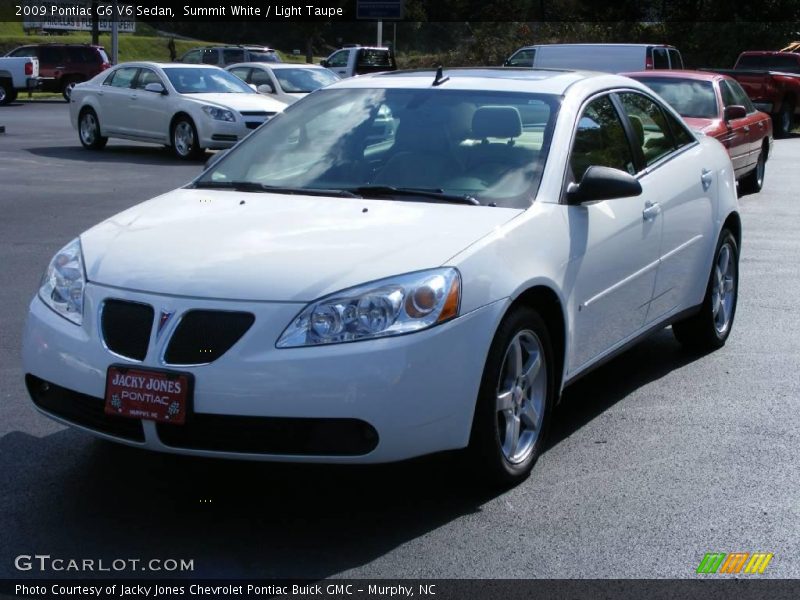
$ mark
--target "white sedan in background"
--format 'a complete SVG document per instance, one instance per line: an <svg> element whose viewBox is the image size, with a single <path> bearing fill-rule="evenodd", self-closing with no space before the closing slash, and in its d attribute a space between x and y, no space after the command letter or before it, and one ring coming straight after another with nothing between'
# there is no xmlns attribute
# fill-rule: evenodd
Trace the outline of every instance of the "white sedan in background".
<svg viewBox="0 0 800 600"><path fill-rule="evenodd" d="M364 76L338 82L291 106L214 163L191 184L124 211L86 231L55 254L32 301L23 338L23 361L27 387L37 408L53 418L111 440L153 450L192 455L259 460L359 463L394 461L445 450L469 448L477 471L505 484L525 478L542 450L549 421L563 388L646 336L669 325L682 344L706 350L722 347L731 332L736 307L741 230L733 167L725 149L716 139L695 135L672 109L640 83L618 75L533 69L457 69Z"/></svg>
<svg viewBox="0 0 800 600"><path fill-rule="evenodd" d="M248 63L240 63L228 66L226 70L256 88L259 93L268 95L287 104L291 104L312 92L340 80L340 77L328 69L317 65L298 63L269 63L252 62Z"/></svg>
<svg viewBox="0 0 800 600"><path fill-rule="evenodd" d="M81 144L88 149L102 149L110 137L169 145L180 159L192 159L201 156L205 149L222 149L231 147L285 107L285 103L259 94L236 77L215 66L143 62L121 64L75 87L70 100L71 122L78 131Z"/></svg>

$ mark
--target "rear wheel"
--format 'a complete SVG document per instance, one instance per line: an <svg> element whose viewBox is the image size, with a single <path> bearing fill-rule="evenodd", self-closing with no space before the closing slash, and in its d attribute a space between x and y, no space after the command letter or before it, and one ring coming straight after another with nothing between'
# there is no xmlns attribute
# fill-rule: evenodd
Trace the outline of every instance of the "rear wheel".
<svg viewBox="0 0 800 600"><path fill-rule="evenodd" d="M94 110L87 108L82 111L79 117L79 137L82 144L85 148L95 150L102 149L106 144L109 138L102 137L98 118Z"/></svg>
<svg viewBox="0 0 800 600"><path fill-rule="evenodd" d="M197 133L195 125L189 117L180 117L173 125L171 138L173 151L180 158L186 160L198 159L203 154L203 148L200 147Z"/></svg>
<svg viewBox="0 0 800 600"><path fill-rule="evenodd" d="M64 81L62 88L62 95L67 102L71 101L70 100L72 91L75 86L76 85L81 82L78 78L69 78Z"/></svg>
<svg viewBox="0 0 800 600"><path fill-rule="evenodd" d="M788 100L785 100L782 105L782 109L778 114L773 116L775 136L781 138L785 138L789 136L793 128L794 114L794 104Z"/></svg>
<svg viewBox="0 0 800 600"><path fill-rule="evenodd" d="M11 103L15 99L16 95L11 81L7 79L0 79L0 105L5 105Z"/></svg>
<svg viewBox="0 0 800 600"><path fill-rule="evenodd" d="M687 319L673 324L673 333L681 344L694 350L709 351L722 347L730 334L734 320L738 296L738 248L734 235L727 229L723 229L720 236L713 263L705 297L699 313Z"/></svg>
<svg viewBox="0 0 800 600"><path fill-rule="evenodd" d="M739 186L740 190L743 194L751 194L760 192L763 186L765 174L766 153L765 149L762 148L757 161L756 166L753 170L740 180Z"/></svg>
<svg viewBox="0 0 800 600"><path fill-rule="evenodd" d="M549 333L540 315L530 307L519 307L509 314L499 328L488 354L474 416L470 446L471 455L480 463L484 475L493 483L505 485L518 483L528 476L542 449L555 395L554 361Z"/></svg>

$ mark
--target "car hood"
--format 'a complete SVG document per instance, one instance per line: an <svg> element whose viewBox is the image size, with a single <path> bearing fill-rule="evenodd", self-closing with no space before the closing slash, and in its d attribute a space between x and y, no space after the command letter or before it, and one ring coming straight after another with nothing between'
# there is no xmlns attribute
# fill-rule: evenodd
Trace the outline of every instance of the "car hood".
<svg viewBox="0 0 800 600"><path fill-rule="evenodd" d="M720 119L715 119L691 117L683 117L684 121L693 129L707 135L714 137L719 135L725 131L724 122Z"/></svg>
<svg viewBox="0 0 800 600"><path fill-rule="evenodd" d="M80 236L88 281L137 291L209 298L297 302L308 302L332 292L380 278L439 266L474 242L523 212L516 209L402 201L300 196L209 190L181 189L138 205L101 223Z"/></svg>
<svg viewBox="0 0 800 600"><path fill-rule="evenodd" d="M212 104L224 108L229 108L239 112L244 111L255 111L280 112L286 107L285 103L263 95L255 93L251 94L243 93L206 93L204 94L183 94L184 98L203 104Z"/></svg>

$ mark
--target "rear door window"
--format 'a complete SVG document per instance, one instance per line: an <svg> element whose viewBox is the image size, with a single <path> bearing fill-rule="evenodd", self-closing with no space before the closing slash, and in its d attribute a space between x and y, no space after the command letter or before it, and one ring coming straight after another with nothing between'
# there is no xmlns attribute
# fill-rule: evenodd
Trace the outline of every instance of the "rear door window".
<svg viewBox="0 0 800 600"><path fill-rule="evenodd" d="M243 62L245 61L245 53L243 49L226 49L228 48L222 50L223 56L223 61L225 65L228 65Z"/></svg>
<svg viewBox="0 0 800 600"><path fill-rule="evenodd" d="M668 49L668 53L670 61L670 69L683 69L684 67L681 55L676 49Z"/></svg>
<svg viewBox="0 0 800 600"><path fill-rule="evenodd" d="M122 67L117 70L109 77L105 80L104 85L109 85L116 88L130 88L132 84L138 69L137 67Z"/></svg>
<svg viewBox="0 0 800 600"><path fill-rule="evenodd" d="M44 65L53 66L60 65L64 59L61 50L54 47L43 46L38 49L39 62Z"/></svg>
<svg viewBox="0 0 800 600"><path fill-rule="evenodd" d="M532 67L536 49L523 49L511 56L507 61L506 66L513 67Z"/></svg>
<svg viewBox="0 0 800 600"><path fill-rule="evenodd" d="M218 65L218 58L217 49L204 49L202 55L202 63L207 64L214 65Z"/></svg>

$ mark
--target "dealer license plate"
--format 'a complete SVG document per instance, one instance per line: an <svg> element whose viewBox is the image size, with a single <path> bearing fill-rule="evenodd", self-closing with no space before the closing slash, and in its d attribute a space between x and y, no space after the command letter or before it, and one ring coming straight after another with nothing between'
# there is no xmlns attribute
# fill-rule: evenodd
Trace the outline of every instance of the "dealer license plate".
<svg viewBox="0 0 800 600"><path fill-rule="evenodd" d="M193 379L192 374L114 365L108 368L105 395L105 414L181 425L185 423L191 396Z"/></svg>

